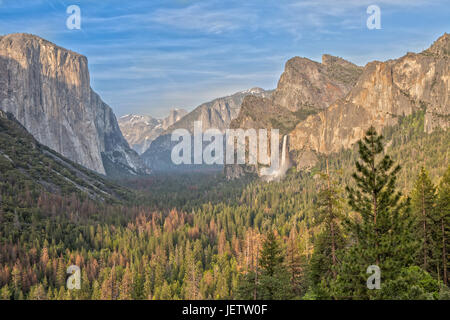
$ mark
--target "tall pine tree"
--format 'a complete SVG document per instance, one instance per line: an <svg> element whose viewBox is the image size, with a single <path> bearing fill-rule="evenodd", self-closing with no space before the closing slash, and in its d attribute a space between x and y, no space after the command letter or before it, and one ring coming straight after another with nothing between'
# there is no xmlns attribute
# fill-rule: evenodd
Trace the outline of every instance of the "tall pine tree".
<svg viewBox="0 0 450 320"><path fill-rule="evenodd" d="M261 288L260 290L262 299L270 300L281 299L287 299L292 298L292 289L290 285L290 281L289 274L284 263L284 258L285 256L284 251L276 237L273 231L270 231L265 240L261 252L261 257L259 261L259 264L261 268Z"/></svg>
<svg viewBox="0 0 450 320"><path fill-rule="evenodd" d="M412 199L412 208L414 216L416 220L416 235L420 238L421 246L418 255L418 265L422 266L423 269L428 272L434 272L435 270L433 262L433 250L434 246L433 241L433 233L437 232L434 216L435 212L436 190L424 167L422 167L418 175L411 195Z"/></svg>
<svg viewBox="0 0 450 320"><path fill-rule="evenodd" d="M347 223L353 244L350 250L345 250L341 267L336 282L335 295L341 298L354 299L367 299L379 297L384 297L382 290L368 290L367 285L367 268L372 265L377 265L381 271L381 289L383 289L383 282L394 280L401 269L412 264L416 245L411 234L412 222L410 216L409 199L402 199L401 193L396 190L396 178L401 166L394 166L394 162L389 155L384 155L383 137L377 134L375 128L371 127L366 133L364 138L358 142L360 161L356 161L356 172L352 175L356 187L348 186L347 189L350 207L357 216L352 219L347 219Z"/></svg>
<svg viewBox="0 0 450 320"><path fill-rule="evenodd" d="M283 249L273 231L270 231L263 243L258 264L258 268L247 273L241 281L239 289L239 298L244 299L262 299L269 300L288 299L293 298L293 290L290 281L290 274L285 264L285 254Z"/></svg>
<svg viewBox="0 0 450 320"><path fill-rule="evenodd" d="M436 215L439 228L436 237L436 248L439 253L438 256L438 275L448 287L450 285L448 272L450 268L448 254L449 256L450 242L450 165L446 171L439 185L438 191L437 210L437 215Z"/></svg>
<svg viewBox="0 0 450 320"><path fill-rule="evenodd" d="M342 191L337 180L331 177L328 167L328 159L326 174L321 175L324 185L318 196L315 219L315 225L320 226L321 232L316 238L314 244L314 250L310 264L310 277L315 295L319 298L327 299L331 298L329 285L332 281L336 280L337 276L338 261L337 252L344 247L345 243L342 232L341 223L343 216L343 202Z"/></svg>
<svg viewBox="0 0 450 320"><path fill-rule="evenodd" d="M304 255L301 255L298 241L299 237L295 226L294 225L291 229L287 243L286 257L285 262L287 270L290 276L290 283L294 294L299 297L306 292L306 284L305 270L307 262Z"/></svg>

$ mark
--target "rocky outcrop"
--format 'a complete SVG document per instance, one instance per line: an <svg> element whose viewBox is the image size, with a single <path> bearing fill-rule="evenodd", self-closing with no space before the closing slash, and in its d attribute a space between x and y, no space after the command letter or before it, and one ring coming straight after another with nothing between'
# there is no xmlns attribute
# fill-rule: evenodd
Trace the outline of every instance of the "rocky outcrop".
<svg viewBox="0 0 450 320"><path fill-rule="evenodd" d="M157 119L150 116L140 115L126 115L119 118L118 123L125 138L131 147L140 154L146 151L152 142L154 140L165 130L186 115L188 111L181 109L172 109L167 117L163 119Z"/></svg>
<svg viewBox="0 0 450 320"><path fill-rule="evenodd" d="M176 109L172 109L169 111L169 115L165 118L161 120L162 125L162 129L165 130L167 129L174 124L179 121L186 115L189 113L187 111L183 109L179 109L175 108Z"/></svg>
<svg viewBox="0 0 450 320"><path fill-rule="evenodd" d="M231 124L231 128L254 129L278 129L281 135L289 134L299 122L305 119L310 115L315 114L325 109L333 102L345 96L355 84L362 72L363 68L341 58L323 54L322 64L305 58L295 57L289 60L274 92L271 97L245 97L240 113ZM225 167L225 175L230 179L240 176L244 173L256 171L234 165Z"/></svg>
<svg viewBox="0 0 450 320"><path fill-rule="evenodd" d="M449 79L450 75L449 66L450 43L448 34L444 34L428 49L418 54L410 53L401 58L384 62L374 61L362 68L340 58L324 55L320 64L298 56L288 61L277 88L270 99L248 97L244 100L240 114L231 125L236 128L278 128L282 134L289 133L289 155L299 169L309 168L315 164L319 154L328 154L349 148L358 140L362 138L366 129L372 125L379 129L397 124L399 117L409 115L420 109L425 110L425 132L430 133L437 128L447 129L450 125ZM246 170L231 165L224 170L229 178L242 175Z"/></svg>
<svg viewBox="0 0 450 320"><path fill-rule="evenodd" d="M105 169L104 160L118 165L130 173L134 174L146 172L146 168L137 154L130 149L120 130L113 112L90 87L90 82L87 57L57 46L52 43L33 35L25 34L11 34L0 38L0 109L11 112L16 118L38 141L73 161L102 174L108 173Z"/></svg>
<svg viewBox="0 0 450 320"><path fill-rule="evenodd" d="M430 49L418 54L410 53L396 60L391 60L384 62L375 61L367 64L357 83L346 96L330 105L327 109L300 122L290 134L291 139L290 150L297 153L297 162L300 168L312 165L311 161L300 161L305 153L309 155L313 152L327 154L351 147L357 140L361 139L366 129L372 125L378 129L396 124L399 117L409 115L421 108L426 109L425 122L425 131L430 133L437 127L445 129L449 127L450 99L449 35L445 33Z"/></svg>
<svg viewBox="0 0 450 320"><path fill-rule="evenodd" d="M237 118L230 123L230 128L237 129L239 128L244 129L279 129L280 133L285 134L289 133L295 126L298 122L298 118L301 116L301 112L295 113L285 108L274 105L272 99L254 96L248 96L243 100L241 110ZM307 115L315 111L309 109L305 110L301 110Z"/></svg>
<svg viewBox="0 0 450 320"><path fill-rule="evenodd" d="M219 98L201 105L162 132L159 137L152 142L149 148L142 156L145 162L151 169L156 171L201 169L204 166L193 166L173 165L170 157L173 146L177 143L171 141L171 133L177 129L186 129L193 134L194 121L202 121L202 131L212 128L216 128L223 132L230 127L231 122L237 117L240 111L242 102L246 96L257 97L269 97L272 91L266 91L260 88L254 88L240 92L230 96Z"/></svg>
<svg viewBox="0 0 450 320"><path fill-rule="evenodd" d="M333 102L347 94L356 82L362 70L362 68L340 58L328 55L324 55L322 59L322 64L305 58L295 57L291 59L286 63L285 70L281 76L277 88L272 97L273 104L279 107L283 107L294 112L304 108L321 109L325 109Z"/></svg>

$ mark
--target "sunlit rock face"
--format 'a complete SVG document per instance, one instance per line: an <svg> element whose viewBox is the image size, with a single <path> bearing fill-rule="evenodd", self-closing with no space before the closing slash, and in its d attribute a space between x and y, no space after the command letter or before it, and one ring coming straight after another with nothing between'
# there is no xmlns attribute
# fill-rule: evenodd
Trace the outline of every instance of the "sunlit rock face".
<svg viewBox="0 0 450 320"><path fill-rule="evenodd" d="M119 165L132 174L147 172L146 168L136 153L130 149L120 130L114 113L91 88L87 57L60 47L36 36L25 34L12 34L0 37L0 108L13 114L22 125L41 143L51 148L71 160L99 173L106 174L104 161Z"/></svg>
<svg viewBox="0 0 450 320"><path fill-rule="evenodd" d="M396 124L400 116L409 115L422 108L426 108L425 121L425 132L430 133L438 127L445 129L450 125L449 117L450 109L450 86L449 82L450 72L449 64L450 44L449 35L445 34L441 37L428 49L418 54L410 53L398 59L381 62L376 61L367 64L357 83L345 97L331 104L327 109L300 122L290 134L291 139L290 148L297 151L299 167L310 166L310 162L302 162L300 158L306 153L316 152L326 154L339 151L343 148L349 148L358 140L362 138L365 131L372 125L377 129Z"/></svg>
<svg viewBox="0 0 450 320"><path fill-rule="evenodd" d="M368 63L365 67L360 67L340 58L324 54L321 64L305 58L296 57L288 61L276 89L270 98L248 97L244 99L239 115L230 125L235 128L257 128L280 129L281 134L289 134L288 153L298 169L304 170L314 166L320 154L329 154L351 147L355 142L363 137L365 131L372 125L379 130L385 127L397 124L399 117L409 115L418 110L426 109L424 129L429 134L438 128L447 129L450 125L450 95L449 72L450 36L444 33L429 49L417 54L409 53L399 59L382 62L376 61ZM254 172L246 166L241 168L235 165L224 168L226 174L230 179Z"/></svg>
<svg viewBox="0 0 450 320"><path fill-rule="evenodd" d="M328 55L323 55L321 64L306 58L294 57L287 62L276 89L270 97L249 96L244 99L238 116L231 123L231 128L279 129L281 135L289 134L299 122L305 119L308 114L316 114L325 109L332 103L345 96L356 83L362 72L363 68L341 58ZM235 165L225 167L225 174L230 180L254 171L260 173L260 168L250 169L248 165L243 168ZM279 174L274 173L264 178L271 179L284 176L284 168ZM286 147L291 148L289 142ZM289 159L291 155L287 152Z"/></svg>
<svg viewBox="0 0 450 320"><path fill-rule="evenodd" d="M303 108L325 109L333 102L347 94L356 82L361 73L362 68L351 63L341 58L328 55L323 55L322 60L322 64L305 58L295 57L291 59L286 63L285 70L281 76L277 88L272 97L272 101L273 105L286 108L291 111L297 111Z"/></svg>

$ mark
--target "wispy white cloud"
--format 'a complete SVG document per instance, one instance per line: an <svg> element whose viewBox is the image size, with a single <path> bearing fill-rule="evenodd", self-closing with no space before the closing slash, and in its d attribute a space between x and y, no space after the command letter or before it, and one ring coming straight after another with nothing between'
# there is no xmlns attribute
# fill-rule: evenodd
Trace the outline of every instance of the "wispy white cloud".
<svg viewBox="0 0 450 320"><path fill-rule="evenodd" d="M219 9L215 8L206 2L196 3L183 8L167 9L159 9L149 16L149 21L185 30L196 30L209 33L219 34L225 32L233 31L237 29L242 28L257 21L257 17L254 13L245 11L239 8Z"/></svg>
<svg viewBox="0 0 450 320"><path fill-rule="evenodd" d="M0 7L0 33L21 32L34 33L87 56L90 66L92 85L119 115L127 112L158 113L175 106L191 108L205 101L255 86L274 88L288 58L297 55L319 60L323 52L341 56L362 65L371 60L398 56L407 51L423 49L440 32L448 31L448 0L212 0L136 0L128 2L121 0L96 1L88 0L76 0L82 11L82 31L72 31L65 28L66 6L73 4L71 0L0 0L4 2ZM365 25L367 16L366 7L374 3L381 7L383 30L369 33ZM429 21L422 22L408 19L410 12L413 16L428 17Z"/></svg>

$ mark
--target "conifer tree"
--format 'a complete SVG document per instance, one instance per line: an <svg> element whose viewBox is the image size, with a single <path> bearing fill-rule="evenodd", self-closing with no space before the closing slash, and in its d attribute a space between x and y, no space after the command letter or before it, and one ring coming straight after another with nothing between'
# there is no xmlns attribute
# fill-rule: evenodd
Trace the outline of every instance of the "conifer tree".
<svg viewBox="0 0 450 320"><path fill-rule="evenodd" d="M143 293L144 299L150 300L152 295L152 280L151 278L150 271L147 270L145 273L145 279L143 287Z"/></svg>
<svg viewBox="0 0 450 320"><path fill-rule="evenodd" d="M127 267L125 270L124 275L123 275L120 287L119 298L121 300L131 300L132 298L132 275L130 269Z"/></svg>
<svg viewBox="0 0 450 320"><path fill-rule="evenodd" d="M59 259L58 260L57 270L56 279L56 283L58 287L61 287L66 285L66 268L63 262L62 258L61 258Z"/></svg>
<svg viewBox="0 0 450 320"><path fill-rule="evenodd" d="M82 276L81 277L81 290L80 294L83 300L84 299L89 299L91 296L91 291L90 284L86 271L83 269L81 272Z"/></svg>
<svg viewBox="0 0 450 320"><path fill-rule="evenodd" d="M364 138L358 142L360 161L356 161L356 171L352 176L356 186L347 186L349 204L356 216L352 219L346 219L350 234L354 243L350 250L345 250L336 283L335 293L338 297L350 299L364 299L382 297L382 290L371 290L367 289L367 268L372 265L378 266L381 271L381 289L383 288L383 282L395 279L399 270L412 264L416 246L411 233L412 221L410 217L409 199L402 199L401 193L396 190L396 178L401 166L394 166L394 162L388 154L384 155L383 136L377 134L375 128L371 127L366 133Z"/></svg>
<svg viewBox="0 0 450 320"><path fill-rule="evenodd" d="M285 256L282 248L273 231L270 231L262 245L261 256L259 263L261 270L261 279L260 284L261 298L270 300L281 299L287 299L292 297L292 292L289 281L289 275L284 264L284 260Z"/></svg>
<svg viewBox="0 0 450 320"><path fill-rule="evenodd" d="M14 299L18 299L20 294L22 293L22 281L21 272L18 263L16 263L13 268L11 272L12 283L13 285Z"/></svg>
<svg viewBox="0 0 450 320"><path fill-rule="evenodd" d="M258 278L255 271L251 270L241 276L237 293L237 297L240 299L247 300L254 300L261 299L260 294L258 290L259 286Z"/></svg>
<svg viewBox="0 0 450 320"><path fill-rule="evenodd" d="M449 165L439 185L437 201L437 215L436 215L438 227L438 231L436 234L436 246L438 261L437 260L438 268L438 276L441 278L445 285L450 286L449 279L449 269L450 269L448 256L450 249L450 167Z"/></svg>
<svg viewBox="0 0 450 320"><path fill-rule="evenodd" d="M201 280L201 261L197 261L195 258L195 254L193 249L191 249L191 246L188 242L187 246L186 257L186 268L184 280L185 286L185 295L187 299L196 300L201 298L199 289L199 285Z"/></svg>
<svg viewBox="0 0 450 320"><path fill-rule="evenodd" d="M37 285L30 288L30 291L28 299L33 300L46 300L47 298L44 288L42 284L37 284Z"/></svg>
<svg viewBox="0 0 450 320"><path fill-rule="evenodd" d="M327 168L326 173L321 175L324 184L322 189L319 193L316 208L314 225L320 227L321 233L317 235L314 245L314 251L311 259L309 275L316 295L320 298L328 299L331 298L329 288L331 281L336 280L338 264L337 252L344 247L344 240L341 228L341 222L343 218L343 202L342 191L339 186L337 180L332 178L329 171L327 158Z"/></svg>
<svg viewBox="0 0 450 320"><path fill-rule="evenodd" d="M0 291L0 300L9 300L11 296L11 293L9 289L8 285L4 285Z"/></svg>
<svg viewBox="0 0 450 320"><path fill-rule="evenodd" d="M168 285L167 281L164 281L164 283L161 289L160 295L160 299L163 300L168 300L172 298L170 286Z"/></svg>
<svg viewBox="0 0 450 320"><path fill-rule="evenodd" d="M422 167L415 182L414 188L411 194L412 201L412 208L414 216L416 220L416 235L420 238L421 246L418 255L418 264L421 265L424 270L428 272L434 272L435 270L432 265L433 253L433 235L437 230L435 229L436 225L434 220L436 196L436 189L429 177L427 172L424 167Z"/></svg>
<svg viewBox="0 0 450 320"><path fill-rule="evenodd" d="M94 280L92 286L92 292L91 299L94 300L100 300L102 297L101 289L98 281L96 280Z"/></svg>
<svg viewBox="0 0 450 320"><path fill-rule="evenodd" d="M305 270L306 262L303 256L300 254L297 231L295 226L291 229L287 243L287 249L285 263L286 261L286 267L289 273L290 277L290 282L292 290L297 296L301 296L304 292L306 288L305 274Z"/></svg>

